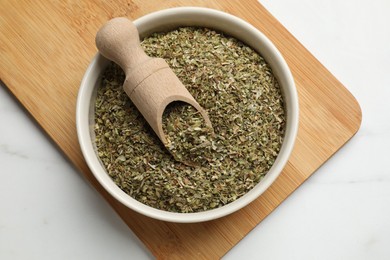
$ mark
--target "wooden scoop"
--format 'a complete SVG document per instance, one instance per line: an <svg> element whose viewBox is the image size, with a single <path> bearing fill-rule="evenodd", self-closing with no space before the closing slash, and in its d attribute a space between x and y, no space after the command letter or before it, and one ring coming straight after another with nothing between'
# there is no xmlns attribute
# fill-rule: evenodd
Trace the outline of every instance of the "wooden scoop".
<svg viewBox="0 0 390 260"><path fill-rule="evenodd" d="M182 101L191 105L200 112L205 121L206 125L211 128L211 122L206 112L197 102L169 67L165 60L160 58L152 58L146 55L140 44L139 34L134 24L126 18L121 17L110 20L97 32L96 39L96 45L102 55L118 64L124 70L126 77L123 87L126 93L163 143L167 143L162 127L162 116L165 109L168 104L174 101Z"/></svg>

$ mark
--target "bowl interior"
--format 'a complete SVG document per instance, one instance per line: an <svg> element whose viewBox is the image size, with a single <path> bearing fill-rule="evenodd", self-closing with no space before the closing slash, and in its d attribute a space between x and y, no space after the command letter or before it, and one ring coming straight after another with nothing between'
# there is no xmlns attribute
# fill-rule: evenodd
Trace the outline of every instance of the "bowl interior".
<svg viewBox="0 0 390 260"><path fill-rule="evenodd" d="M233 16L218 11L202 8L174 8L150 14L134 21L142 38L156 32L168 31L179 27L188 26L207 27L237 38L248 45L261 54L271 67L280 85L284 99L287 118L285 137L279 154L274 164L262 180L247 194L235 201L220 208L196 213L174 213L152 208L135 200L121 190L111 179L108 175L96 152L94 127L94 108L97 90L100 83L100 76L110 62L98 53L85 74L80 90L78 99L77 120L79 139L83 153L91 170L102 186L112 195L123 204L142 214L155 218L167 221L180 222L197 222L209 220L221 217L231 213L243 207L252 201L265 191L278 176L286 163L290 154L296 137L298 120L298 105L297 96L293 79L285 61L270 41L251 25Z"/></svg>

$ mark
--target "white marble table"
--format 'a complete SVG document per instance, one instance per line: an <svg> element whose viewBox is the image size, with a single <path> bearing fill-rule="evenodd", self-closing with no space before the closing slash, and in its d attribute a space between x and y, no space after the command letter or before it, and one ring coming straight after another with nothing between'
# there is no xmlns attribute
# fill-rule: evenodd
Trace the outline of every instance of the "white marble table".
<svg viewBox="0 0 390 260"><path fill-rule="evenodd" d="M339 1L301 0L292 1L274 0L263 0L263 4L356 96L363 110L363 123L358 134L278 208L226 255L227 259L390 259L390 46L390 0ZM0 259L147 259L151 257L143 246L108 205L69 163L5 88L0 86Z"/></svg>

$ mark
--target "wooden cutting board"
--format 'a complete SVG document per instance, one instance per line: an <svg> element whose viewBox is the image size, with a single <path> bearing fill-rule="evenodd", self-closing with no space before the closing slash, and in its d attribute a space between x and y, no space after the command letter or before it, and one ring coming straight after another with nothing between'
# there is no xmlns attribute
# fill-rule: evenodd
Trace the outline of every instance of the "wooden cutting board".
<svg viewBox="0 0 390 260"><path fill-rule="evenodd" d="M262 6L256 0L236 1L213 0L203 1L197 0L185 1L143 0L71 1L55 0L51 1L39 0L24 1L4 0L0 2L0 78L72 162L121 217L157 258L165 259L188 258L211 259L220 258L273 210L356 133L360 125L361 119L360 107L354 98L332 74L325 68ZM84 161L77 141L75 121L76 97L81 79L86 68L96 51L94 37L99 27L111 17L124 16L134 19L150 12L166 8L189 5L194 6L202 6L222 10L242 18L255 26L271 39L284 56L292 71L299 93L301 114L298 138L292 156L280 177L261 197L240 211L218 220L197 224L178 224L162 222L142 216L124 207L105 192L90 172Z"/></svg>

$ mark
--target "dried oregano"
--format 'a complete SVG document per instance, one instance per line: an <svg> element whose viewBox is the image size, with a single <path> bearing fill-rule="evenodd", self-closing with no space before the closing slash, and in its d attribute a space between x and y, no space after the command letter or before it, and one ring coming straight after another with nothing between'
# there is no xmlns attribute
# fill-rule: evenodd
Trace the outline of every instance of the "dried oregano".
<svg viewBox="0 0 390 260"><path fill-rule="evenodd" d="M177 161L185 163L187 165L193 166L206 165L212 163L219 159L216 153L220 153L222 144L213 132L212 128L208 127L200 112L190 105L182 102L173 102L165 109L162 120L163 128L167 141L165 145L168 150Z"/></svg>
<svg viewBox="0 0 390 260"><path fill-rule="evenodd" d="M104 72L101 85L98 89L95 108L95 129L97 153L111 178L123 191L139 201L154 208L175 212L198 212L220 207L237 199L253 188L264 176L273 164L279 152L283 139L285 128L285 115L282 96L278 83L264 59L249 47L235 39L209 29L188 27L165 33L154 34L143 40L142 45L148 55L165 59L186 87L202 107L206 109L213 126L213 134L206 128L199 113L191 106L181 103L170 105L164 114L163 125L169 140L167 146L173 154L195 162L194 166L186 165L175 160L154 133L122 89L124 78L123 70L112 63Z"/></svg>

